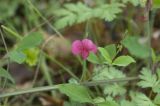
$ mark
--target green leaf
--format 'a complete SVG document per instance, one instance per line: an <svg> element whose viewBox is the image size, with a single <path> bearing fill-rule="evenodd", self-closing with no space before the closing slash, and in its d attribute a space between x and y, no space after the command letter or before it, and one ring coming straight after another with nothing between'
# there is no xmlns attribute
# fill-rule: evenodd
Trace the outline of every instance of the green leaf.
<svg viewBox="0 0 160 106"><path fill-rule="evenodd" d="M138 76L140 77L141 81L137 83L138 85L139 86L143 88L148 88L149 87L154 88L156 86L158 86L156 85L160 82L157 80L157 76L151 73L151 70L147 69L148 68L143 68L141 72L141 75Z"/></svg>
<svg viewBox="0 0 160 106"><path fill-rule="evenodd" d="M100 61L96 55L97 54L95 54L92 52L91 51L87 59L87 60L91 62L91 63L100 64Z"/></svg>
<svg viewBox="0 0 160 106"><path fill-rule="evenodd" d="M59 86L60 93L61 92L65 94L71 98L71 99L80 103L87 103L85 102L89 103L92 103L93 101L90 95L89 94L88 89L83 86L75 84L63 84Z"/></svg>
<svg viewBox="0 0 160 106"><path fill-rule="evenodd" d="M93 100L95 104L96 103L100 103L105 102L105 99L102 97L97 97Z"/></svg>
<svg viewBox="0 0 160 106"><path fill-rule="evenodd" d="M153 9L156 9L160 8L160 0L153 0Z"/></svg>
<svg viewBox="0 0 160 106"><path fill-rule="evenodd" d="M54 24L57 29L59 29L64 28L64 27L73 25L75 22L76 16L72 13L70 13L70 14L62 18L55 22L55 24Z"/></svg>
<svg viewBox="0 0 160 106"><path fill-rule="evenodd" d="M98 50L99 50L101 54L104 58L108 64L111 64L112 60L108 52L105 48L99 47L98 46Z"/></svg>
<svg viewBox="0 0 160 106"><path fill-rule="evenodd" d="M158 80L159 78L160 80L160 68L157 68L156 72L157 71Z"/></svg>
<svg viewBox="0 0 160 106"><path fill-rule="evenodd" d="M94 16L97 18L104 19L106 21L113 21L117 16L117 14L122 12L122 11L121 7L125 6L119 3L110 3L112 4L107 4L101 5L101 6L94 9L93 12Z"/></svg>
<svg viewBox="0 0 160 106"><path fill-rule="evenodd" d="M158 105L160 105L160 94L157 94L154 99L154 103Z"/></svg>
<svg viewBox="0 0 160 106"><path fill-rule="evenodd" d="M156 63L157 62L156 57L157 59L154 49L152 49L152 59L153 63Z"/></svg>
<svg viewBox="0 0 160 106"><path fill-rule="evenodd" d="M15 83L14 79L12 77L8 72L8 71L2 68L0 68L0 77L1 77L5 78L9 80L13 83Z"/></svg>
<svg viewBox="0 0 160 106"><path fill-rule="evenodd" d="M108 52L111 58L112 58L113 60L116 55L116 45L114 44L109 44L111 45L107 45L105 48Z"/></svg>
<svg viewBox="0 0 160 106"><path fill-rule="evenodd" d="M56 23L55 21L55 26L59 29L63 28L67 26L71 26L76 23L80 23L85 21L91 18L92 16L91 8L90 8L86 5L80 2L76 3L78 4L71 4L73 3L65 4L63 9L60 9L53 13L58 17Z"/></svg>
<svg viewBox="0 0 160 106"><path fill-rule="evenodd" d="M135 97L132 98L136 105L137 106L156 106L147 96L141 93L136 93Z"/></svg>
<svg viewBox="0 0 160 106"><path fill-rule="evenodd" d="M65 27L68 26L72 26L72 25L87 21L88 20L92 18L96 18L103 19L107 21L111 21L115 19L116 18L118 13L122 12L122 9L121 8L123 5L119 3L103 4L97 6L93 8L81 2L79 2L75 4L72 3L66 4L65 3L64 8L61 8L54 12L55 15L57 20L55 22L55 26L60 29Z"/></svg>
<svg viewBox="0 0 160 106"><path fill-rule="evenodd" d="M23 38L18 45L18 46L17 50L22 51L27 49L32 48L36 46L41 45L39 44L43 41L43 37L41 33L37 32L32 32L34 33L31 33Z"/></svg>
<svg viewBox="0 0 160 106"><path fill-rule="evenodd" d="M158 84L153 87L152 88L153 92L156 93L160 93L160 80L158 80L157 83Z"/></svg>
<svg viewBox="0 0 160 106"><path fill-rule="evenodd" d="M39 53L39 49L37 48L31 48L29 49L23 51L25 52L23 52L26 56L25 62L31 66L37 65L36 64L38 60Z"/></svg>
<svg viewBox="0 0 160 106"><path fill-rule="evenodd" d="M122 100L120 103L121 105L119 106L134 106L136 105L132 102L126 100Z"/></svg>
<svg viewBox="0 0 160 106"><path fill-rule="evenodd" d="M114 60L112 64L114 65L121 66L126 66L132 63L135 63L135 61L132 57L128 56L120 56L118 57Z"/></svg>
<svg viewBox="0 0 160 106"><path fill-rule="evenodd" d="M98 104L98 106L120 106L114 101L110 101L112 100L104 102Z"/></svg>
<svg viewBox="0 0 160 106"><path fill-rule="evenodd" d="M103 93L104 91L104 94L108 95L112 95L114 97L117 95L122 95L126 93L126 89L122 86L121 86L118 84L113 84L108 86L107 84L105 87Z"/></svg>
<svg viewBox="0 0 160 106"><path fill-rule="evenodd" d="M14 50L10 52L9 51L9 56L10 60L15 62L21 64L25 61L26 57L27 56L23 53L19 51Z"/></svg>
<svg viewBox="0 0 160 106"><path fill-rule="evenodd" d="M96 81L103 80L111 79L120 78L124 78L127 76L123 73L121 73L123 72L113 67L108 67L110 68L106 67L96 67L94 70L94 71L93 75L92 80ZM122 95L126 92L124 85L127 83L125 82L121 83L117 83L109 84L103 86L103 90L104 94L111 95L111 96Z"/></svg>
<svg viewBox="0 0 160 106"><path fill-rule="evenodd" d="M104 80L118 78L125 78L126 76L123 72L113 67L109 67L105 66L103 67L98 67L94 68L94 72L93 75L92 80Z"/></svg>
<svg viewBox="0 0 160 106"><path fill-rule="evenodd" d="M139 58L146 58L150 56L150 50L152 50L148 47L144 45L140 44L138 40L139 40L138 36L127 36L126 38L121 41L121 44L128 49L131 54Z"/></svg>

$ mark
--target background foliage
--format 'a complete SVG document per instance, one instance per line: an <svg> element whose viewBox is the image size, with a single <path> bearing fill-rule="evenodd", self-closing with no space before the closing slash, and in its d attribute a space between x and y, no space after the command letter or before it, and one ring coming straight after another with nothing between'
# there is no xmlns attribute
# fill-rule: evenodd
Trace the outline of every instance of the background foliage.
<svg viewBox="0 0 160 106"><path fill-rule="evenodd" d="M38 0L0 0L0 7L0 33L1 37L0 42L0 105L5 106L30 106L34 105L74 106L160 106L160 70L159 65L160 57L159 40L160 30L159 21L160 11L159 13L160 4L159 0L155 0L151 3L152 0ZM96 54L90 53L85 63L80 57L71 55L71 44L75 39L89 38L98 46L98 51Z"/></svg>

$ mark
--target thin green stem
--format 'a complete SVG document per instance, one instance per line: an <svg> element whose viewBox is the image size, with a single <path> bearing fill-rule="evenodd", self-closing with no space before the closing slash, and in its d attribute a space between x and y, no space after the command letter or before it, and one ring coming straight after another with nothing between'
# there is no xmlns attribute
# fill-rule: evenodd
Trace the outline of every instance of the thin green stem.
<svg viewBox="0 0 160 106"><path fill-rule="evenodd" d="M89 20L87 20L85 30L85 36L83 37L87 38L89 35L89 24L90 24Z"/></svg>
<svg viewBox="0 0 160 106"><path fill-rule="evenodd" d="M47 86L32 88L28 89L18 90L13 92L0 94L0 98L8 97L18 95L30 93L39 92L52 90L56 90L59 89L59 85L56 85L52 86ZM138 77L128 77L126 78L121 78L106 80L101 80L97 81L85 82L80 83L81 85L88 86L94 86L106 84L111 83L118 82L116 83L126 81L138 80L140 78Z"/></svg>
<svg viewBox="0 0 160 106"><path fill-rule="evenodd" d="M153 91L151 90L149 94L149 98L151 98L152 97Z"/></svg>
<svg viewBox="0 0 160 106"><path fill-rule="evenodd" d="M12 96L19 95L23 94L36 92L45 91L54 90L58 89L58 85L53 85L55 86L49 86L39 87L27 89L14 91L15 92L8 93L0 94L0 98L2 98Z"/></svg>
<svg viewBox="0 0 160 106"><path fill-rule="evenodd" d="M149 53L149 59L148 62L149 60L148 64L148 68L152 69L151 68L152 61L151 54L151 33L150 26L149 13L146 13L146 16L148 20L146 21L145 26L146 36L148 37L148 41Z"/></svg>
<svg viewBox="0 0 160 106"><path fill-rule="evenodd" d="M153 28L154 20L156 12L156 10L152 10L151 13L150 26L150 35L151 33L150 37L150 41L151 43L151 41L152 37L151 39L153 32ZM154 66L154 63L152 57L153 54L151 53L153 53L152 50L151 44L150 43L151 50L150 49L150 53L151 57L150 55L151 60L152 64L151 62L151 68L153 74L154 72L154 70L152 70Z"/></svg>
<svg viewBox="0 0 160 106"><path fill-rule="evenodd" d="M83 67L82 72L81 81L83 81L86 77L86 73L87 75L86 70L86 60L84 60L83 63Z"/></svg>
<svg viewBox="0 0 160 106"><path fill-rule="evenodd" d="M124 78L118 78L114 79L102 80L95 81L91 81L87 82L89 81L83 82L80 84L87 86L91 86L104 85L110 83L119 82L130 81L135 80L139 80L139 77L128 77Z"/></svg>

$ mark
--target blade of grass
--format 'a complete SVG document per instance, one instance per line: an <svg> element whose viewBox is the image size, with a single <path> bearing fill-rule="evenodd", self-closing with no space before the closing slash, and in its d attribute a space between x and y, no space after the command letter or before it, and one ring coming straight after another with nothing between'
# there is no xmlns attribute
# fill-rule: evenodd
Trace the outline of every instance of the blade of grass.
<svg viewBox="0 0 160 106"><path fill-rule="evenodd" d="M44 54L45 56L52 61L58 65L70 75L74 78L79 81L79 78L70 70L58 61L54 58L45 53Z"/></svg>
<svg viewBox="0 0 160 106"><path fill-rule="evenodd" d="M49 69L46 63L45 57L43 57L41 65L41 69L45 79L50 86L53 86L53 83L50 72L49 73ZM53 97L55 94L55 92L53 91L51 91Z"/></svg>
<svg viewBox="0 0 160 106"><path fill-rule="evenodd" d="M37 16L38 15L51 27L49 28L53 28L51 29L56 32L59 37L64 38L62 34L48 21L41 13L33 4L30 0L27 0L27 1L29 5L30 7L31 5L31 7L35 12L36 14L37 12Z"/></svg>
<svg viewBox="0 0 160 106"><path fill-rule="evenodd" d="M19 40L23 38L20 36L20 35L9 28L3 25L1 27L5 30L11 34L15 37L19 39Z"/></svg>
<svg viewBox="0 0 160 106"><path fill-rule="evenodd" d="M4 47L6 51L6 54L8 54L9 53L8 48L3 33L2 25L0 26L0 35L1 35L2 41L4 45ZM10 59L7 59L7 71L9 70ZM4 80L3 89L5 86L7 82L7 79ZM1 81L1 80L0 81ZM1 82L0 82L1 83Z"/></svg>

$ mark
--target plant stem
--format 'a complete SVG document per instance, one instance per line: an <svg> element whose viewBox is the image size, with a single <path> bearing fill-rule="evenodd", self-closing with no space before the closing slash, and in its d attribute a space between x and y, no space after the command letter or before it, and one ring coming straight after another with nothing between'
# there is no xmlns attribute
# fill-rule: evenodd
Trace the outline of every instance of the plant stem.
<svg viewBox="0 0 160 106"><path fill-rule="evenodd" d="M148 36L148 44L149 50L149 54L148 67L149 68L151 69L152 60L151 55L151 35L150 26L149 13L146 13L147 20L146 23L145 27L146 33L147 38Z"/></svg>
<svg viewBox="0 0 160 106"><path fill-rule="evenodd" d="M153 97L152 96L153 91L151 90L149 94L149 98Z"/></svg>
<svg viewBox="0 0 160 106"><path fill-rule="evenodd" d="M19 90L9 93L0 94L0 98L8 97L11 96L23 94L30 93L43 91L54 90L58 89L58 85L53 85L55 86L49 86L39 87L27 89L25 90L26 89L22 90Z"/></svg>
<svg viewBox="0 0 160 106"><path fill-rule="evenodd" d="M57 90L59 87L59 85L56 85L52 86L46 86L33 88L20 90L15 91L10 93L6 93L0 94L0 98L2 98L12 96L24 94L29 93L39 92L42 91ZM81 85L86 86L92 86L103 85L104 84L118 82L116 83L126 81L138 80L140 78L136 77L128 77L126 78L121 78L106 80L101 80L97 81L85 82L80 83Z"/></svg>
<svg viewBox="0 0 160 106"><path fill-rule="evenodd" d="M108 83L121 82L126 81L137 80L140 78L138 77L127 77L125 78L121 78L111 79L105 80L91 81L89 82L85 81L87 82L82 82L81 84L86 86L90 86L103 85Z"/></svg>
<svg viewBox="0 0 160 106"><path fill-rule="evenodd" d="M83 81L86 77L86 60L84 60L83 63L82 75L80 81Z"/></svg>

